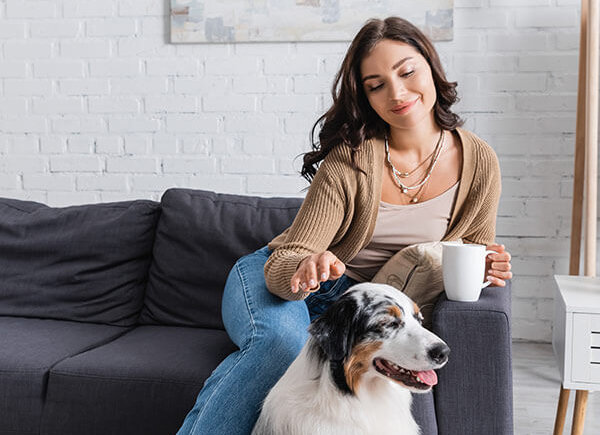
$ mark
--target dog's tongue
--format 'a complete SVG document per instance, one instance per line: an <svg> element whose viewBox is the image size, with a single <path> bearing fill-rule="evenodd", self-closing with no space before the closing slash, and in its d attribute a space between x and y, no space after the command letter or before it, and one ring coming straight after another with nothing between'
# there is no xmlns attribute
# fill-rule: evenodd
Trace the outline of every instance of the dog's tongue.
<svg viewBox="0 0 600 435"><path fill-rule="evenodd" d="M420 371L415 373L415 375L419 377L423 383L428 384L426 385L432 386L436 385L438 383L438 379L436 374L433 370L430 370L426 371Z"/></svg>

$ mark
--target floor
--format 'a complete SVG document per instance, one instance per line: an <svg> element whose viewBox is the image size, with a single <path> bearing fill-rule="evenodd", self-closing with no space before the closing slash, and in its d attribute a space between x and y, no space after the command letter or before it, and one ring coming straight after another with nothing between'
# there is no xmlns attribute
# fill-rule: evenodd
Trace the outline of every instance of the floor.
<svg viewBox="0 0 600 435"><path fill-rule="evenodd" d="M515 435L545 435L552 434L561 381L551 344L531 343L513 343L513 375ZM589 393L584 435L600 435L600 391ZM569 406L564 431L565 435L570 435L575 394L574 390L570 396Z"/></svg>

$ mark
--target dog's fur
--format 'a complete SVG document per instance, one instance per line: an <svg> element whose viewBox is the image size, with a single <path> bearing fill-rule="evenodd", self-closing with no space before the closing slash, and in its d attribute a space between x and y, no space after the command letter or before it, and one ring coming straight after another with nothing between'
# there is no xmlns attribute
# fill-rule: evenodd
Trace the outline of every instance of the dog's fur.
<svg viewBox="0 0 600 435"><path fill-rule="evenodd" d="M421 433L411 413L411 391L422 393L430 390L437 381L434 370L447 363L449 348L441 339L422 326L422 317L417 307L407 296L390 286L382 284L363 283L354 286L329 307L327 311L310 325L309 330L311 336L299 355L265 399L260 417L253 431L252 435L337 435L392 434L415 435ZM416 377L418 371L426 383L420 382Z"/></svg>

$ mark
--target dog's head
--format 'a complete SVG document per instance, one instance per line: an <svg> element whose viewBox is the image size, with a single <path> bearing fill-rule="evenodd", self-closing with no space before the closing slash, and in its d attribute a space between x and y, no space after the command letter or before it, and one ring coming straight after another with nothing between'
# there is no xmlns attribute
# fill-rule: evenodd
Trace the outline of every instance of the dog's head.
<svg viewBox="0 0 600 435"><path fill-rule="evenodd" d="M347 393L354 394L362 382L371 376L381 376L416 392L428 392L437 382L437 376L433 370L441 367L446 364L450 349L440 338L422 326L422 317L416 304L408 297L393 287L384 284L362 283L352 287L328 308L326 312L310 325L309 331L316 345L317 357L330 363L332 377L338 388Z"/></svg>

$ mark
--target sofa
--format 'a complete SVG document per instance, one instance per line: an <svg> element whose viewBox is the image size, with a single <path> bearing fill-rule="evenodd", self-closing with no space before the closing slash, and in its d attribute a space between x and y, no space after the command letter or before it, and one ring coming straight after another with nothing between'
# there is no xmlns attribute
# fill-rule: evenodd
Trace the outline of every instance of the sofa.
<svg viewBox="0 0 600 435"><path fill-rule="evenodd" d="M176 433L208 375L235 348L224 330L220 315L221 294L228 272L238 258L262 246L291 223L302 201L298 198L263 198L185 189L169 189L163 195L160 202L141 200L55 208L35 202L0 197L0 435L34 434L53 435L163 435ZM432 393L415 396L413 411L425 434L472 435L512 434L512 393L510 311L510 289L485 288L477 303L456 303L441 297L433 312L433 328L451 347L450 361L439 373L439 383Z"/></svg>

